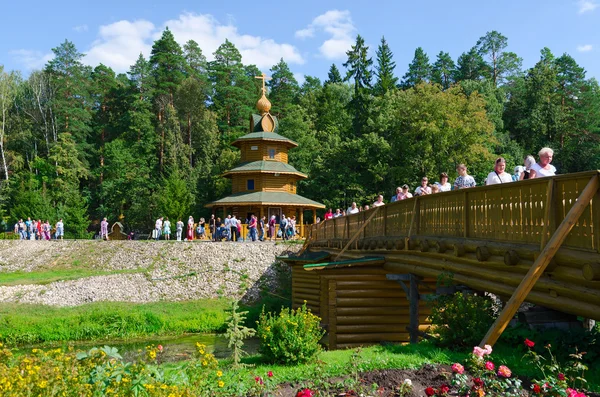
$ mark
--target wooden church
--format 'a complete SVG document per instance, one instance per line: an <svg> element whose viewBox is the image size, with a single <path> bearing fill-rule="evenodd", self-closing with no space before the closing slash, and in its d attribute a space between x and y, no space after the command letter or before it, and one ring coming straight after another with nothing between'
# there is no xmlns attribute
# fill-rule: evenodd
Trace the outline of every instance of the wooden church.
<svg viewBox="0 0 600 397"><path fill-rule="evenodd" d="M288 164L288 151L298 145L293 141L278 134L278 119L270 114L271 104L266 96L265 80L267 76L263 75L257 78L263 79L262 95L255 106L260 114L252 114L250 118L250 132L231 144L241 150L241 160L238 166L226 172L223 176L232 179L232 194L206 205L216 214L223 214L223 218L229 214L234 215L239 219L249 219L252 214L260 218L265 215L268 219L273 215L277 216L277 222L283 214L287 217L296 216L298 226L304 224L304 210L312 210L312 223L316 222L316 209L326 207L320 203L301 196L297 194L297 182L308 177Z"/></svg>

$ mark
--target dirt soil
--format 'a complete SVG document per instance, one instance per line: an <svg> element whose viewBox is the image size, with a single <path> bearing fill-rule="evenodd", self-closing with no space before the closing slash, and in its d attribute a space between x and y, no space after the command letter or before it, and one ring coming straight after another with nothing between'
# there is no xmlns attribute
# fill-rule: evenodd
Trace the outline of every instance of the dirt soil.
<svg viewBox="0 0 600 397"><path fill-rule="evenodd" d="M452 374L451 367L446 365L432 365L428 364L417 370L395 369L378 370L366 372L360 374L360 385L358 390L338 390L333 387L325 391L321 390L317 393L313 394L315 397L319 396L356 397L362 396L385 397L395 397L399 396L396 390L398 386L402 384L406 378L412 381L413 390L407 397L419 397L426 396L425 391L426 387L430 387L438 388L445 384L449 385ZM292 385L283 385L276 391L275 395L279 397L295 397L300 388ZM600 393L586 393L586 397L600 397ZM328 383L333 384L338 383L341 379L333 379ZM522 379L524 387L528 387L529 383L526 379ZM372 389L372 384L377 384L377 390ZM456 392L451 392L449 396L457 396Z"/></svg>

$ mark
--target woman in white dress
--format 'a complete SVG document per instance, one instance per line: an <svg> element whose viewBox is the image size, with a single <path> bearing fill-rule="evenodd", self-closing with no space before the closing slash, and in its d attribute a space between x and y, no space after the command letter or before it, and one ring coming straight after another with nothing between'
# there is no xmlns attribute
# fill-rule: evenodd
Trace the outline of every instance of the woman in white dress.
<svg viewBox="0 0 600 397"><path fill-rule="evenodd" d="M542 177L553 176L556 174L556 168L550 164L553 158L553 150L547 147L543 147L538 153L539 159L538 163L534 164L531 168L529 177L530 179Z"/></svg>

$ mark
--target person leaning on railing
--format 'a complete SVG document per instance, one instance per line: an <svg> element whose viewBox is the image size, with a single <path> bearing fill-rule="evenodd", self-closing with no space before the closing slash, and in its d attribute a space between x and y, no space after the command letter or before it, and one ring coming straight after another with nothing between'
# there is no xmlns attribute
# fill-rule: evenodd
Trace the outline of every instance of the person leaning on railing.
<svg viewBox="0 0 600 397"><path fill-rule="evenodd" d="M539 161L531 167L530 174L530 180L537 177L541 177L554 176L556 173L556 168L550 164L553 158L553 150L547 147L543 147L538 153Z"/></svg>
<svg viewBox="0 0 600 397"><path fill-rule="evenodd" d="M459 189L475 187L476 183L473 177L467 174L467 168L465 164L459 164L456 169L459 175L456 179L454 183L454 189Z"/></svg>
<svg viewBox="0 0 600 397"><path fill-rule="evenodd" d="M488 185L500 184L505 183L509 183L513 181L512 177L509 173L505 172L506 164L506 160L500 156L495 162L495 166L493 171L489 173L486 180Z"/></svg>

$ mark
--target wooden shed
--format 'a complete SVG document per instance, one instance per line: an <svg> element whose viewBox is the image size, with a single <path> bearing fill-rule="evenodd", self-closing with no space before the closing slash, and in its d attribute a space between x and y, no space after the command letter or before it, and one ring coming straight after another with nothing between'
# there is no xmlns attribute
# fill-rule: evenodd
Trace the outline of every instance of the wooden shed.
<svg viewBox="0 0 600 397"><path fill-rule="evenodd" d="M292 266L292 301L295 308L306 302L308 308L322 319L321 324L327 331L327 341L329 349L350 348L375 344L383 342L406 342L418 340L418 334L428 329L430 308L423 296L435 293L436 279L418 279L412 275L390 274L384 269L385 257L366 257L336 262L314 263L304 263L301 259L284 260ZM413 338L411 338L411 315L415 317L415 327ZM411 287L417 291L413 300L410 299ZM328 253L320 252L321 258ZM308 257L303 261L309 261Z"/></svg>

